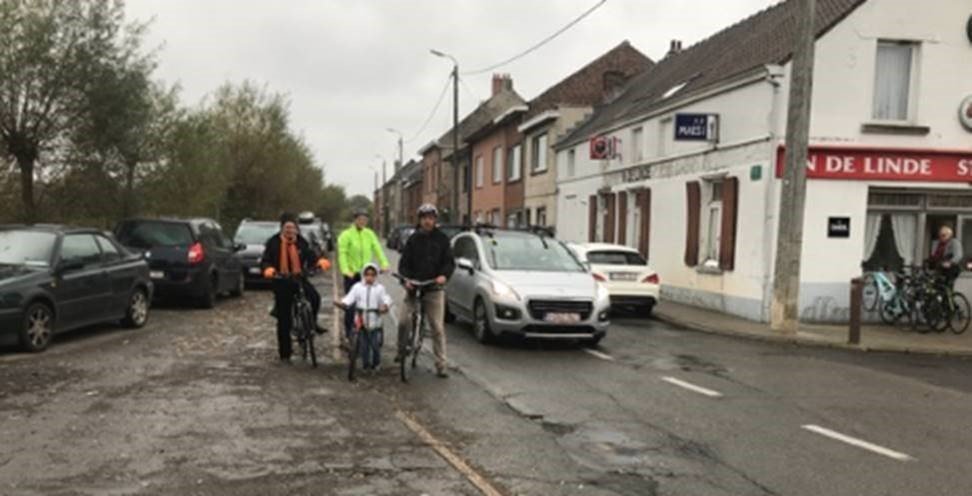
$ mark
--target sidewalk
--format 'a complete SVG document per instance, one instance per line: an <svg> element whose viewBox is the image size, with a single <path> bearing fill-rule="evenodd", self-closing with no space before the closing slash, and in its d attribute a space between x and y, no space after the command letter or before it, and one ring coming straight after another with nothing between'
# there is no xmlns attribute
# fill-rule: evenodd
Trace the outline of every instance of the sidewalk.
<svg viewBox="0 0 972 496"><path fill-rule="evenodd" d="M654 310L655 318L673 325L707 333L743 337L751 339L863 351L871 351L928 354L972 357L972 329L961 335L955 335L950 332L919 334L904 326L898 328L879 325L863 325L861 331L861 345L848 345L848 325L831 325L803 324L794 336L772 331L768 324L755 322L713 311L667 301L662 301Z"/></svg>

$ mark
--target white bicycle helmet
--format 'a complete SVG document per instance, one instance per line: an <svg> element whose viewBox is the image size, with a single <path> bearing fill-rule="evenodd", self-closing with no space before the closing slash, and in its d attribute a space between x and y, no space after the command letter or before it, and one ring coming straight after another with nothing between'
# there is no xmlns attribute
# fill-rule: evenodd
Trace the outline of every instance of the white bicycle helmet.
<svg viewBox="0 0 972 496"><path fill-rule="evenodd" d="M431 215L437 217L438 217L438 211L435 205L429 204L428 203L420 206L417 212L419 218L427 215Z"/></svg>

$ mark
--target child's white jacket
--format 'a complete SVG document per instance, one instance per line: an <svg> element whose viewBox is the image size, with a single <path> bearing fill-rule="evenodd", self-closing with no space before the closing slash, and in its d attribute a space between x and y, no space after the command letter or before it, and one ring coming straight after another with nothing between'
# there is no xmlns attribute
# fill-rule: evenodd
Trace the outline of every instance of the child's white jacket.
<svg viewBox="0 0 972 496"><path fill-rule="evenodd" d="M342 298L342 303L346 305L355 305L358 312L362 312L364 327L368 329L381 328L380 314L364 311L367 310L378 310L382 305L391 306L392 300L382 284L376 281L373 285L367 285L363 280L354 285L348 293Z"/></svg>

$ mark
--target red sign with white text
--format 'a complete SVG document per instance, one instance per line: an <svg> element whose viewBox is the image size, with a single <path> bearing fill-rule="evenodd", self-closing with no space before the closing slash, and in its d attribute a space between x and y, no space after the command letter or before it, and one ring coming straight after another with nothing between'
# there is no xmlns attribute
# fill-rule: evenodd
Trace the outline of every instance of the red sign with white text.
<svg viewBox="0 0 972 496"><path fill-rule="evenodd" d="M871 180L947 182L963 182L972 183L972 151L962 152L856 149L852 148L828 148L810 147L807 168L807 179ZM781 177L785 164L785 149L780 147L777 158L776 171L777 177Z"/></svg>

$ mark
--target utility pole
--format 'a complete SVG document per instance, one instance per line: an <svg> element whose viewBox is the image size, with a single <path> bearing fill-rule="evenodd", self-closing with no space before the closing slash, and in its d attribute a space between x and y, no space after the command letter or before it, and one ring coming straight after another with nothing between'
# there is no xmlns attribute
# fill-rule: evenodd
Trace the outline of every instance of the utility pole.
<svg viewBox="0 0 972 496"><path fill-rule="evenodd" d="M398 137L397 146L398 144L398 166L400 167L404 165L403 158L403 146L404 142L402 133L397 130L393 128L387 128L386 130L391 133L396 134Z"/></svg>
<svg viewBox="0 0 972 496"><path fill-rule="evenodd" d="M460 173L459 152L459 64L456 58L443 52L436 50L430 50L431 53L436 56L450 59L453 63L452 79L453 89L453 133L452 153L453 181L453 193L450 208L450 222L455 223L461 222L461 217L459 213L459 196L460 186L459 179ZM467 214L471 220L472 206L472 190L470 186L467 196L467 206L468 210ZM467 174L466 183L469 184L469 178L470 174Z"/></svg>
<svg viewBox="0 0 972 496"><path fill-rule="evenodd" d="M799 324L799 298L806 178L813 78L814 46L816 35L814 27L816 0L800 0L800 31L796 40L792 61L786 136L785 162L780 199L777 242L773 284L773 297L771 309L771 328L786 333L795 333Z"/></svg>

